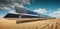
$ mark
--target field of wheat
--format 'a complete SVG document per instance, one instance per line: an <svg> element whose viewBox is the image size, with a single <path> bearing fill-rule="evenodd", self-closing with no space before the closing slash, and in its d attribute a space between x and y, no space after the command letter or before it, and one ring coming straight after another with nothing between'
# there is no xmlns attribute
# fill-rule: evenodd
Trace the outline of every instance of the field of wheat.
<svg viewBox="0 0 60 29"><path fill-rule="evenodd" d="M52 19L42 20L30 22L22 23L16 24L16 19L18 18L13 19L15 18L10 19L12 18L7 19L9 18L0 18L0 29L60 29L60 19L59 18L57 19ZM30 19L34 19L32 18L27 18ZM25 17L24 19L26 19Z"/></svg>

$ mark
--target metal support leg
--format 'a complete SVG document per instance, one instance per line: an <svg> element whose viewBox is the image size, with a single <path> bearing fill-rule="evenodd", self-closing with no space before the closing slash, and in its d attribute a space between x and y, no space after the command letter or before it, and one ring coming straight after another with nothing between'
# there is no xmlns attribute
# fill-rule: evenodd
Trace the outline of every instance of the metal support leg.
<svg viewBox="0 0 60 29"><path fill-rule="evenodd" d="M19 14L19 17L16 22L17 24L21 22L21 14Z"/></svg>

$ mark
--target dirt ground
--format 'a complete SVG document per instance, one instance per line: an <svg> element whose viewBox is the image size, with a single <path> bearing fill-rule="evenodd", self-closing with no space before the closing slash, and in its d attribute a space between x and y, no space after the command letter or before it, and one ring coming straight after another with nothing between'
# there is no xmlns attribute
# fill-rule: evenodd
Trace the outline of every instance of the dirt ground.
<svg viewBox="0 0 60 29"><path fill-rule="evenodd" d="M58 18L58 19L48 19L48 20L43 20L41 21L40 19L39 21L27 22L26 23L19 23L19 24L16 24L16 18L14 19L13 17L12 19L11 18L8 19L8 18L0 18L0 29L60 29L60 19ZM28 19L31 19L31 18L28 18ZM23 18L26 19L26 18ZM11 20L10 19L11 19ZM13 20L12 19L13 19Z"/></svg>

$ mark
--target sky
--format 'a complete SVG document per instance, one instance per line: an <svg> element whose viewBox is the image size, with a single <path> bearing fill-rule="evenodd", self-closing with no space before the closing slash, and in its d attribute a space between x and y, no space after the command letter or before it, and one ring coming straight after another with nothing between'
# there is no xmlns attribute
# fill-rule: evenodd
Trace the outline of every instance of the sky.
<svg viewBox="0 0 60 29"><path fill-rule="evenodd" d="M15 8L15 6L25 8L28 10L39 13L47 15L58 18L60 18L60 0L0 0L0 18L4 17L8 12L14 12L15 10L14 6Z"/></svg>

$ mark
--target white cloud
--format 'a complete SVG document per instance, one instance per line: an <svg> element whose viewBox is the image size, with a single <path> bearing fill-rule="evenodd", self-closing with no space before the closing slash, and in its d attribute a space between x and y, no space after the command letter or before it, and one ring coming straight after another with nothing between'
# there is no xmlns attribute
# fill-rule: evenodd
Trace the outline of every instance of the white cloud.
<svg viewBox="0 0 60 29"><path fill-rule="evenodd" d="M0 13L0 18L2 18L6 15L1 14Z"/></svg>
<svg viewBox="0 0 60 29"><path fill-rule="evenodd" d="M0 8L8 9L9 8L7 6L15 7L14 6L20 7L24 7L23 4L30 4L30 0L5 0L2 2L0 0ZM3 5L4 1L7 1L5 3L7 3L7 5L4 4ZM19 3L20 3L20 4L19 5Z"/></svg>
<svg viewBox="0 0 60 29"><path fill-rule="evenodd" d="M6 10L10 10L11 9L3 4L0 4L0 9Z"/></svg>
<svg viewBox="0 0 60 29"><path fill-rule="evenodd" d="M47 12L47 10L45 9L39 8L32 11L43 14Z"/></svg>
<svg viewBox="0 0 60 29"><path fill-rule="evenodd" d="M16 6L12 5L9 4L9 6L11 6L13 8Z"/></svg>
<svg viewBox="0 0 60 29"><path fill-rule="evenodd" d="M17 3L13 4L16 6L14 7L19 7L24 8L24 7L21 3L20 5Z"/></svg>
<svg viewBox="0 0 60 29"><path fill-rule="evenodd" d="M1 9L10 10L11 10L11 8L5 7Z"/></svg>
<svg viewBox="0 0 60 29"><path fill-rule="evenodd" d="M20 13L16 13L15 10L10 10L8 13L18 14Z"/></svg>
<svg viewBox="0 0 60 29"><path fill-rule="evenodd" d="M21 0L19 1L23 4L30 4L30 0Z"/></svg>
<svg viewBox="0 0 60 29"><path fill-rule="evenodd" d="M53 17L60 18L60 7L58 10L53 12L50 14L49 15Z"/></svg>
<svg viewBox="0 0 60 29"><path fill-rule="evenodd" d="M10 10L9 13L15 13L15 11L14 10Z"/></svg>
<svg viewBox="0 0 60 29"><path fill-rule="evenodd" d="M0 9L5 10L11 10L11 8L5 7L0 7Z"/></svg>

